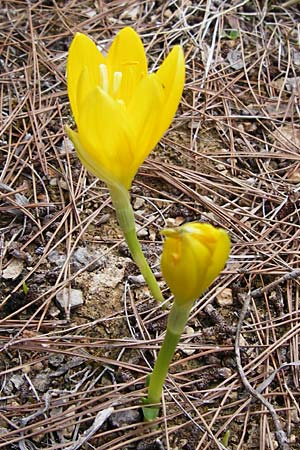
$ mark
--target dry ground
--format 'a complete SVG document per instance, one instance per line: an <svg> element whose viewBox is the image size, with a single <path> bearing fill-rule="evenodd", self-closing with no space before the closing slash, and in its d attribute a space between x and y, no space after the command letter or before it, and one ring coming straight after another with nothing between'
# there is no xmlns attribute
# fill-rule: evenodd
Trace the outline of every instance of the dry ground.
<svg viewBox="0 0 300 450"><path fill-rule="evenodd" d="M4 0L0 1L1 133L0 225L1 229L1 303L0 318L1 360L0 449L103 449L116 450L300 449L299 362L300 301L298 276L299 252L300 127L299 122L300 70L300 24L299 2L230 0L105 1L99 0ZM123 25L132 25L140 34L147 49L150 67L155 68L175 43L182 43L186 57L187 76L183 100L171 128L140 170L131 192L142 244L152 266L159 276L160 228L198 219L229 229L233 244L230 260L221 277L195 305L189 325L177 351L165 386L161 416L155 426L142 423L140 400L145 394L144 384L162 340L167 313L153 302L124 246L106 188L82 168L64 132L64 124L73 124L66 93L65 69L68 46L76 30L87 33L105 48ZM76 308L58 307L58 298L74 296L74 290L85 302ZM170 294L161 278L166 300Z"/></svg>

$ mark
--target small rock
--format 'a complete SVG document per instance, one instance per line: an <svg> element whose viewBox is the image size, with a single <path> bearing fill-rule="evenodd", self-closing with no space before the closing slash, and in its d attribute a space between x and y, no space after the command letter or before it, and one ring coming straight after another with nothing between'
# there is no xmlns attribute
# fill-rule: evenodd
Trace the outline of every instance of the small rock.
<svg viewBox="0 0 300 450"><path fill-rule="evenodd" d="M238 70L242 69L244 66L243 58L242 53L240 50L234 49L232 50L230 50L227 55L227 59L230 65L233 69Z"/></svg>
<svg viewBox="0 0 300 450"><path fill-rule="evenodd" d="M136 210L137 210L144 206L145 202L145 200L141 197L137 197L134 202L133 204L133 208Z"/></svg>
<svg viewBox="0 0 300 450"><path fill-rule="evenodd" d="M225 379L229 378L232 374L233 373L231 369L226 367L222 368L220 368L218 372L220 377L224 379Z"/></svg>
<svg viewBox="0 0 300 450"><path fill-rule="evenodd" d="M52 263L54 264L58 267L62 267L66 260L66 255L63 255L58 252L59 251L53 250L48 255L48 260Z"/></svg>
<svg viewBox="0 0 300 450"><path fill-rule="evenodd" d="M69 191L69 187L67 183L64 179L60 179L59 182L59 186L64 190Z"/></svg>
<svg viewBox="0 0 300 450"><path fill-rule="evenodd" d="M72 308L79 306L83 304L83 295L81 290L64 288L64 289L57 293L56 295L56 299L59 304L63 309Z"/></svg>
<svg viewBox="0 0 300 450"><path fill-rule="evenodd" d="M124 267L120 268L111 266L113 267L106 267L101 273L93 274L90 286L90 293L96 293L101 287L116 288L119 283L123 280L124 274Z"/></svg>
<svg viewBox="0 0 300 450"><path fill-rule="evenodd" d="M147 237L149 233L147 228L142 228L137 231L137 236L140 238Z"/></svg>
<svg viewBox="0 0 300 450"><path fill-rule="evenodd" d="M13 384L16 389L18 391L24 382L23 376L15 374L10 378L11 383L13 383Z"/></svg>
<svg viewBox="0 0 300 450"><path fill-rule="evenodd" d="M195 353L195 349L186 347L187 348L183 347L182 350L183 353L189 356ZM193 328L189 326L186 326L184 330L184 334L186 334L190 336L193 336L195 332ZM187 339L187 343L191 341L191 339Z"/></svg>
<svg viewBox="0 0 300 450"><path fill-rule="evenodd" d="M63 363L64 359L64 355L62 354L50 354L48 360L50 365L56 368L60 366Z"/></svg>
<svg viewBox="0 0 300 450"><path fill-rule="evenodd" d="M166 221L166 227L171 227L169 228L176 227L177 227L183 224L185 220L185 218L181 216L179 216L175 218L167 218Z"/></svg>
<svg viewBox="0 0 300 450"><path fill-rule="evenodd" d="M74 253L74 257L79 263L83 265L87 265L91 260L91 256L87 249L84 247L79 247Z"/></svg>
<svg viewBox="0 0 300 450"><path fill-rule="evenodd" d="M97 252L92 253L85 247L79 247L74 253L73 257L72 258L72 263L79 268L79 269L83 267L88 266L87 269L89 271L93 271L98 268L102 266L103 266L104 262L102 257L97 259Z"/></svg>
<svg viewBox="0 0 300 450"><path fill-rule="evenodd" d="M241 334L240 333L239 346L241 347L245 347L247 346L247 342L243 335ZM265 369L261 366L257 369L260 370L261 367L263 370Z"/></svg>
<svg viewBox="0 0 300 450"><path fill-rule="evenodd" d="M189 326L186 326L184 330L184 333L190 336L194 334L195 332L193 328Z"/></svg>
<svg viewBox="0 0 300 450"><path fill-rule="evenodd" d="M3 278L8 280L9 279L15 280L21 274L24 267L24 262L20 259L13 258L9 263L7 267L3 270L2 275Z"/></svg>
<svg viewBox="0 0 300 450"><path fill-rule="evenodd" d="M289 174L288 178L287 178L289 182L297 184L300 183L300 171L299 169L294 171L290 174Z"/></svg>
<svg viewBox="0 0 300 450"><path fill-rule="evenodd" d="M127 244L125 243L127 242L124 242L120 243L118 250L120 255L124 257L130 257L130 252Z"/></svg>
<svg viewBox="0 0 300 450"><path fill-rule="evenodd" d="M110 219L110 214L106 213L107 214L103 214L99 219L96 224L98 226L104 224L106 224Z"/></svg>
<svg viewBox="0 0 300 450"><path fill-rule="evenodd" d="M145 284L145 280L143 276L143 275L132 275L128 276L128 281L138 286L144 285Z"/></svg>
<svg viewBox="0 0 300 450"><path fill-rule="evenodd" d="M136 409L132 409L134 410L120 411L114 412L110 417L110 421L111 425L115 428L120 428L124 426L133 424L140 421L140 414L138 410Z"/></svg>
<svg viewBox="0 0 300 450"><path fill-rule="evenodd" d="M300 422L300 417L297 410L295 409L294 408L291 412L291 421L296 424L299 424Z"/></svg>
<svg viewBox="0 0 300 450"><path fill-rule="evenodd" d="M232 291L230 288L226 288L221 291L221 292L217 294L216 298L218 305L223 307L230 306L233 304Z"/></svg>
<svg viewBox="0 0 300 450"><path fill-rule="evenodd" d="M140 11L140 5L139 5L129 8L125 8L124 11L121 16L122 18L129 19L133 21L135 21L138 19Z"/></svg>
<svg viewBox="0 0 300 450"><path fill-rule="evenodd" d="M41 442L45 436L45 428L43 427L35 427L37 428L33 428L32 431L34 433L38 433L38 434L33 435L31 439L36 443L38 444L41 443Z"/></svg>
<svg viewBox="0 0 300 450"><path fill-rule="evenodd" d="M48 310L48 314L53 318L57 318L61 313L61 312L55 305L51 305L49 309Z"/></svg>
<svg viewBox="0 0 300 450"><path fill-rule="evenodd" d="M67 154L73 151L74 147L72 142L67 136L63 141L61 147L59 148L59 152L63 155Z"/></svg>
<svg viewBox="0 0 300 450"><path fill-rule="evenodd" d="M40 392L45 393L48 389L50 385L50 379L48 374L46 373L40 373L36 375L36 376L33 380L33 384L36 389Z"/></svg>

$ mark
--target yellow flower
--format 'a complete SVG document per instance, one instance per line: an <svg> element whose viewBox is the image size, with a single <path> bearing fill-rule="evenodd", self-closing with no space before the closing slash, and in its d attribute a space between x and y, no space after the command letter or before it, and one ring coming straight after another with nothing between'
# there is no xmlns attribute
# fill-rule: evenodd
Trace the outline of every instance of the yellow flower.
<svg viewBox="0 0 300 450"><path fill-rule="evenodd" d="M162 234L166 236L161 259L161 267L162 273L166 281L175 297L176 302L183 305L194 301L203 293L219 274L224 267L229 255L230 247L230 240L226 231L220 228L216 228L209 224L205 223L188 223L179 228L162 230Z"/></svg>
<svg viewBox="0 0 300 450"><path fill-rule="evenodd" d="M70 46L67 64L67 86L72 111L79 132L68 129L68 134L72 141L82 162L90 172L110 185L117 184L129 189L139 167L158 142L171 123L179 103L183 89L185 69L183 52L180 46L175 46L155 73L149 74L143 45L137 33L131 27L126 27L118 33L109 50L107 56L103 56L93 41L83 34L77 32Z"/></svg>

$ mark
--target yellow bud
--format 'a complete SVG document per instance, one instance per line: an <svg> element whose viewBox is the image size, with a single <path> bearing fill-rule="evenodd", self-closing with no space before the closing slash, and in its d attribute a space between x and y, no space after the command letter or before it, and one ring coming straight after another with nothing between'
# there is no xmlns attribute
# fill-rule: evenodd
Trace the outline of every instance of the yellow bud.
<svg viewBox="0 0 300 450"><path fill-rule="evenodd" d="M164 244L161 260L161 267L162 273L171 291L175 297L175 301L179 304L184 304L193 302L203 293L219 274L224 267L229 255L230 249L230 240L226 231L206 223L188 223L180 227L172 229L166 229L161 232L166 238Z"/></svg>

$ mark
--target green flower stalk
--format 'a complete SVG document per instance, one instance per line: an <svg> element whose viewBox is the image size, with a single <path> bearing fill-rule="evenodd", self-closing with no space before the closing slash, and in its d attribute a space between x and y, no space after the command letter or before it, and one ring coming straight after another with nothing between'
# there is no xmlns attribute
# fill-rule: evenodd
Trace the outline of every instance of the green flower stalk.
<svg viewBox="0 0 300 450"><path fill-rule="evenodd" d="M174 302L170 311L167 324L167 331L152 372L148 388L148 396L144 401L145 405L155 404L158 406L144 406L143 411L145 420L150 421L155 419L159 413L162 390L169 366L181 336L187 323L190 312L194 302L209 286L219 274L224 267L229 255L230 247L230 240L226 231L205 223L188 223L176 229L167 229L161 232L166 236L161 259L161 267L162 273L174 296Z"/></svg>
<svg viewBox="0 0 300 450"><path fill-rule="evenodd" d="M185 75L184 56L180 45L175 46L155 73L149 73L144 47L138 34L131 27L126 27L117 34L105 57L99 50L94 42L84 34L76 33L70 47L67 64L67 87L72 111L77 127L77 132L67 127L67 132L83 165L92 173L108 185L119 222L132 255L147 283L154 297L161 302L163 299L159 286L143 254L136 236L134 216L130 202L129 191L134 177L140 166L168 128L176 112L182 93Z"/></svg>

